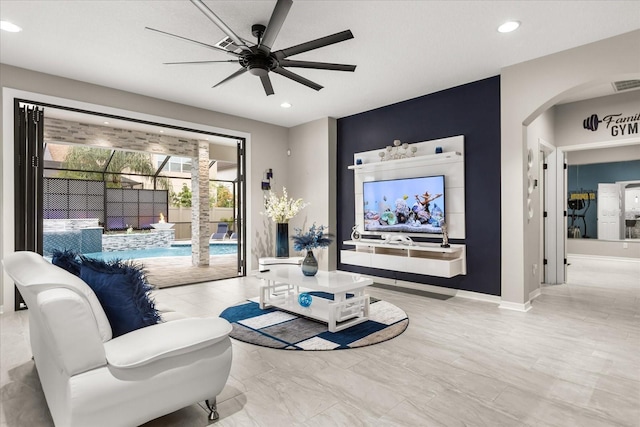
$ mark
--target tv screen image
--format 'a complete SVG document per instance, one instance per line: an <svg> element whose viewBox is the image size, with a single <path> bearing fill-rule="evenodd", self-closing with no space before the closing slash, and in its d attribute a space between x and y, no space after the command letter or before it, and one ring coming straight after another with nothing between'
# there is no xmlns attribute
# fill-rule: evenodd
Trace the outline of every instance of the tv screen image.
<svg viewBox="0 0 640 427"><path fill-rule="evenodd" d="M434 176L363 182L364 230L371 232L433 233L438 234L442 232L442 227L445 217L445 204L444 175Z"/></svg>

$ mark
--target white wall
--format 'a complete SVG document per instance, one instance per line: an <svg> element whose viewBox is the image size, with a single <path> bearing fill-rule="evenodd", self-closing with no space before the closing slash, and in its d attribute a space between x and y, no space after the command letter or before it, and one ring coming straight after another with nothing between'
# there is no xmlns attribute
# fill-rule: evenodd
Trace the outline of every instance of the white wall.
<svg viewBox="0 0 640 427"><path fill-rule="evenodd" d="M503 68L501 72L501 211L502 223L501 246L502 253L501 272L501 296L506 308L527 309L529 297L525 283L525 246L531 252L530 246L536 244L525 239L525 214L526 194L524 182L526 178L527 126L543 112L566 97L607 81L640 78L640 64L637 54L640 50L640 30L632 32L530 61Z"/></svg>
<svg viewBox="0 0 640 427"><path fill-rule="evenodd" d="M300 214L291 220L289 233L290 237L295 233L294 228L301 228L305 230L313 224L328 226L329 232L335 235L336 231L336 158L337 154L336 147L337 136L336 125L336 120L331 118L325 118L294 127L289 129L289 141L290 153L288 166L290 179L288 189L290 196L295 198L302 197L305 201L311 203ZM341 243L335 242L327 248L315 251L320 270L331 270L336 268L337 262L337 249ZM295 253L291 247L291 256L304 255Z"/></svg>
<svg viewBox="0 0 640 427"><path fill-rule="evenodd" d="M248 139L247 170L247 184L249 207L247 218L248 270L257 265L257 258L268 254L273 246L266 246L264 240L268 233L259 214L262 204L262 192L260 186L263 170L271 166L279 175L279 180L286 183L288 176L286 154L288 130L282 127L247 119L183 105L100 86L0 64L0 85L3 89L0 132L2 136L0 192L0 225L1 235L0 258L13 251L14 220L13 183L13 95L19 94L34 100L55 103L153 121L244 137ZM12 283L4 273L0 277L0 287L2 291L2 305L5 311L13 310L13 286L4 286L5 283Z"/></svg>

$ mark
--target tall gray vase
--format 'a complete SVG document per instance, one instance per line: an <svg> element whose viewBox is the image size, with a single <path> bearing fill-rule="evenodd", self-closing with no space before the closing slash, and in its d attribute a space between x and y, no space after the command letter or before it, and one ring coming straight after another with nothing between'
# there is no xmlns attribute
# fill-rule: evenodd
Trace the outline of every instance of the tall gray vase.
<svg viewBox="0 0 640 427"><path fill-rule="evenodd" d="M289 250L288 227L288 223L277 223L276 234L276 257L281 258L289 258Z"/></svg>

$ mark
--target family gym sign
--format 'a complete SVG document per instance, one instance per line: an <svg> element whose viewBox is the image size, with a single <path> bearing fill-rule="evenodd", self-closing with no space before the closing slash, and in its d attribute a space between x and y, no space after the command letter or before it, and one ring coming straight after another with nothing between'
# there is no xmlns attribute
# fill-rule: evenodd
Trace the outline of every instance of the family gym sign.
<svg viewBox="0 0 640 427"><path fill-rule="evenodd" d="M589 117L583 120L583 128L594 132L598 130L600 123L605 124L608 131L609 129L612 137L638 134L639 132L640 113L625 116L621 113L616 114L610 114L605 116L600 119L597 114L593 114Z"/></svg>

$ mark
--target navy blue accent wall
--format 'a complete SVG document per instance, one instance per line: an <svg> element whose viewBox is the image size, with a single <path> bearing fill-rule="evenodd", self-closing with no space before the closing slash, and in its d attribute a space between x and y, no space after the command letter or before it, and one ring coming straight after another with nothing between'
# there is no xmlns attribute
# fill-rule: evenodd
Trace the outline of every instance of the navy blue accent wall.
<svg viewBox="0 0 640 427"><path fill-rule="evenodd" d="M631 181L640 180L640 160L579 165L572 165L568 166L567 181L568 179L567 188L569 193L576 192L592 192L597 194L598 183L614 183L618 181ZM596 200L592 200L588 209L576 210L575 213L579 215L585 215L585 221L583 222L582 218L575 218L573 225L580 227L581 237L597 238L597 196ZM569 208L568 226L572 226L572 219L571 214L575 212Z"/></svg>
<svg viewBox="0 0 640 427"><path fill-rule="evenodd" d="M353 153L383 148L395 139L410 143L461 135L465 136L466 240L451 240L452 243L465 243L467 248L467 275L445 278L354 266L338 262L338 269L389 278L496 295L500 295L501 244L500 177L500 145L501 139L500 116L500 77L493 77L344 118L338 120L338 186L337 203L338 209L337 242L349 240L354 218L354 174L348 167L353 161Z"/></svg>

